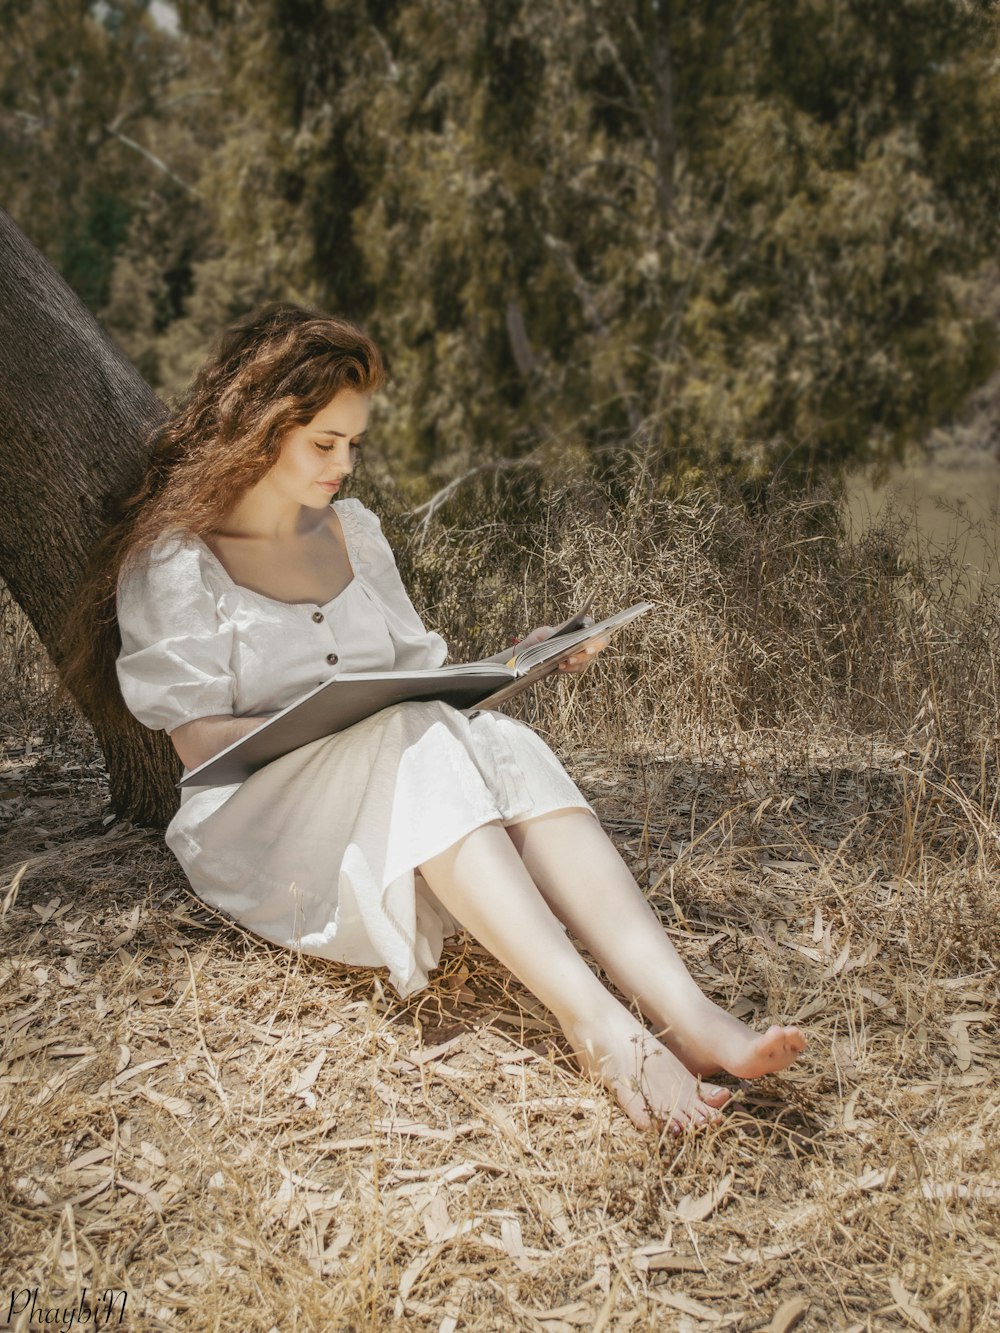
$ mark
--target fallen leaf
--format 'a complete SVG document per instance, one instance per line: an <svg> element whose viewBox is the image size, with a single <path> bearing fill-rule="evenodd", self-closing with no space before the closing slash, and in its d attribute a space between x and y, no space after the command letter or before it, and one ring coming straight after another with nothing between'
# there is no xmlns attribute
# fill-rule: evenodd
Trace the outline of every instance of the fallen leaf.
<svg viewBox="0 0 1000 1333"><path fill-rule="evenodd" d="M447 1053L460 1047L465 1039L464 1033L448 1041L429 1048L417 1048L410 1052L401 1055L399 1059L415 1067L440 1058Z"/></svg>
<svg viewBox="0 0 1000 1333"><path fill-rule="evenodd" d="M75 1159L66 1167L66 1171L80 1172L111 1156L111 1150L103 1147L97 1147L86 1152Z"/></svg>
<svg viewBox="0 0 1000 1333"><path fill-rule="evenodd" d="M904 1288L897 1278L889 1277L889 1284L890 1292L897 1307L906 1318L924 1333L933 1333L933 1326L927 1315L916 1302L915 1298Z"/></svg>
<svg viewBox="0 0 1000 1333"><path fill-rule="evenodd" d="M315 1098L310 1094L310 1090L315 1083L327 1055L325 1047L305 1069L294 1073L289 1087L285 1089L285 1094L291 1096L298 1096L308 1103L315 1105Z"/></svg>
<svg viewBox="0 0 1000 1333"><path fill-rule="evenodd" d="M160 1168L166 1168L167 1164L167 1160L164 1154L153 1144L143 1139L140 1143L140 1154L153 1165Z"/></svg>
<svg viewBox="0 0 1000 1333"><path fill-rule="evenodd" d="M541 1214L545 1217L562 1240L568 1241L572 1238L572 1234L562 1197L557 1190L548 1192L539 1187L537 1194Z"/></svg>
<svg viewBox="0 0 1000 1333"><path fill-rule="evenodd" d="M767 950L772 951L776 950L776 944L769 934L763 920L758 920L753 922L752 933L764 946Z"/></svg>
<svg viewBox="0 0 1000 1333"><path fill-rule="evenodd" d="M897 1016L897 1011L895 1007L887 997L874 990L864 987L858 987L858 994L877 1007L884 1010L887 1017L893 1018Z"/></svg>
<svg viewBox="0 0 1000 1333"><path fill-rule="evenodd" d="M792 1017L792 1023L800 1023L827 1008L830 1002L829 996L821 996L803 1005Z"/></svg>
<svg viewBox="0 0 1000 1333"><path fill-rule="evenodd" d="M972 1063L972 1053L968 1029L968 1025L964 1022L953 1021L949 1027L949 1036L955 1052L955 1061L958 1068L963 1072L969 1071Z"/></svg>
<svg viewBox="0 0 1000 1333"><path fill-rule="evenodd" d="M643 1259L633 1258L633 1262L638 1269L641 1265L651 1271L682 1272L698 1272L703 1274L707 1271L702 1261L693 1256L664 1253L661 1252Z"/></svg>
<svg viewBox="0 0 1000 1333"><path fill-rule="evenodd" d="M819 944L823 939L825 929L821 907L815 907L813 931L812 938L814 943Z"/></svg>
<svg viewBox="0 0 1000 1333"><path fill-rule="evenodd" d="M520 1268L535 1266L527 1262L527 1256L524 1245L519 1221L515 1218L501 1218L500 1236L504 1249Z"/></svg>
<svg viewBox="0 0 1000 1333"><path fill-rule="evenodd" d="M459 1135L481 1128L481 1122L465 1122L447 1129L436 1129L426 1124L401 1118L392 1120L374 1120L372 1128L378 1133L397 1134L413 1137L450 1141ZM371 1139L361 1140L370 1146ZM345 1142L338 1145L325 1145L328 1146L346 1146Z"/></svg>
<svg viewBox="0 0 1000 1333"><path fill-rule="evenodd" d="M882 1188L892 1173L892 1168L886 1169L871 1168L856 1177L855 1182L862 1191L874 1191Z"/></svg>
<svg viewBox="0 0 1000 1333"><path fill-rule="evenodd" d="M724 1316L713 1309L682 1294L654 1288L650 1290L650 1297L658 1303L707 1323L718 1324L722 1322Z"/></svg>
<svg viewBox="0 0 1000 1333"><path fill-rule="evenodd" d="M5 887L3 900L0 906L0 916L5 916L16 900L21 882L30 862L26 861L17 870L9 884Z"/></svg>
<svg viewBox="0 0 1000 1333"><path fill-rule="evenodd" d="M848 942L843 947L840 953L836 959L829 967L824 970L819 979L821 982L829 980L839 974L846 966L850 957L850 943Z"/></svg>
<svg viewBox="0 0 1000 1333"><path fill-rule="evenodd" d="M685 1222L703 1221L709 1217L730 1189L734 1178L732 1173L728 1173L705 1194L696 1199L689 1195L683 1196L676 1206L676 1212L679 1219Z"/></svg>
<svg viewBox="0 0 1000 1333"><path fill-rule="evenodd" d="M830 1044L830 1053L838 1069L847 1079L852 1080L857 1077L858 1071L855 1057L856 1051L852 1042L844 1038L834 1038Z"/></svg>
<svg viewBox="0 0 1000 1333"><path fill-rule="evenodd" d="M193 1108L191 1103L185 1099L171 1096L161 1093L154 1088L143 1086L135 1090L153 1103L174 1114L187 1117L193 1115Z"/></svg>
<svg viewBox="0 0 1000 1333"><path fill-rule="evenodd" d="M162 1205L159 1195L152 1185L146 1182L135 1181L122 1177L118 1177L115 1182L117 1186L139 1196L156 1213L162 1213Z"/></svg>
<svg viewBox="0 0 1000 1333"><path fill-rule="evenodd" d="M956 1181L938 1182L924 1181L921 1186L921 1191L924 1197L930 1199L965 1199L1000 1200L1000 1180L988 1180L979 1182L961 1183Z"/></svg>
<svg viewBox="0 0 1000 1333"><path fill-rule="evenodd" d="M810 1303L808 1299L801 1297L794 1297L783 1302L775 1312L770 1323L767 1327L766 1333L788 1333L800 1323L809 1308Z"/></svg>
<svg viewBox="0 0 1000 1333"><path fill-rule="evenodd" d="M125 928L110 941L109 948L115 948L122 946L134 937L138 926L141 910L141 904L136 904L126 919Z"/></svg>
<svg viewBox="0 0 1000 1333"><path fill-rule="evenodd" d="M593 1308L584 1302L574 1302L547 1311L531 1310L530 1315L548 1328L554 1329L560 1326L567 1326L593 1325L594 1313Z"/></svg>
<svg viewBox="0 0 1000 1333"><path fill-rule="evenodd" d="M167 1058L150 1059L130 1068L123 1069L113 1080L115 1086L121 1086L138 1075L149 1070L163 1066L169 1062ZM109 1085L103 1085L101 1091L105 1092ZM122 1053L126 1048L122 1047L120 1051L120 1059Z"/></svg>

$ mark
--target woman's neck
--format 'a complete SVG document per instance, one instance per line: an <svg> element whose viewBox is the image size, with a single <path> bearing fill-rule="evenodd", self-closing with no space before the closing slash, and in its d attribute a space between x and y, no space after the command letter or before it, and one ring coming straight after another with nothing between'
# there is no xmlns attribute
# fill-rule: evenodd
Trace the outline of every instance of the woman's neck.
<svg viewBox="0 0 1000 1333"><path fill-rule="evenodd" d="M266 477L244 494L228 513L216 533L221 536L249 539L279 541L308 536L325 523L326 508L314 509L276 493L266 486Z"/></svg>

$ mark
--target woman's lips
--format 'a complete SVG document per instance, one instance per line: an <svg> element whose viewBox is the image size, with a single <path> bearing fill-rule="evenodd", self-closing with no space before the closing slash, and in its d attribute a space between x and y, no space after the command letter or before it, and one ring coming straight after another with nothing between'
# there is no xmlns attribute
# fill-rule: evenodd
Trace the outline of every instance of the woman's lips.
<svg viewBox="0 0 1000 1333"><path fill-rule="evenodd" d="M339 481L325 482L318 482L317 484L323 488L332 492L336 491L340 488L341 482Z"/></svg>

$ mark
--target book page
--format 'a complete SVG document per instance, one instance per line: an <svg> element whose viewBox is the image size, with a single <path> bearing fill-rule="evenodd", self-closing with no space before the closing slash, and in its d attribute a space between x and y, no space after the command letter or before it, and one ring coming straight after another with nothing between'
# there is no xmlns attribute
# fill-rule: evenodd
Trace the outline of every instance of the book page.
<svg viewBox="0 0 1000 1333"><path fill-rule="evenodd" d="M642 602L603 620L572 630L562 627L540 643L521 651L513 651L512 662L519 677L540 664L551 662L556 665L581 647L615 633L623 626L652 608L652 603Z"/></svg>

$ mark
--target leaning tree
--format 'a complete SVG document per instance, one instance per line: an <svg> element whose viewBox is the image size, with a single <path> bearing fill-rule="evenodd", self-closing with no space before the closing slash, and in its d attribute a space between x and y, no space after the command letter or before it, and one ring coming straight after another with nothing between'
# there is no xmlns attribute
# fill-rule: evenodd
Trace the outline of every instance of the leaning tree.
<svg viewBox="0 0 1000 1333"><path fill-rule="evenodd" d="M66 284L8 215L0 208L0 508L0 575L37 633L58 671L65 656L64 626L73 593L83 573L89 552L105 528L110 497L137 483L143 464L142 437L166 409ZM98 718L90 718L107 761L113 809L139 823L163 824L176 807L177 759L164 733L151 733L131 719L111 731Z"/></svg>

